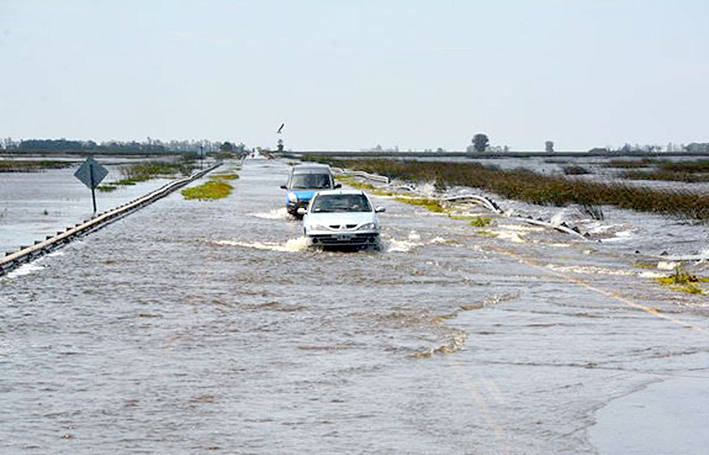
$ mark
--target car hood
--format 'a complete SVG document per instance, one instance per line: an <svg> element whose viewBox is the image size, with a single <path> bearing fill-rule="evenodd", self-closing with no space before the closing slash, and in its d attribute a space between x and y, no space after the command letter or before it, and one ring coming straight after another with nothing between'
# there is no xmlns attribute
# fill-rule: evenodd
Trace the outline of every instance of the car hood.
<svg viewBox="0 0 709 455"><path fill-rule="evenodd" d="M377 220L374 212L337 212L333 213L309 213L305 222L312 224L328 225L343 224L355 224L359 225L363 223L373 222Z"/></svg>

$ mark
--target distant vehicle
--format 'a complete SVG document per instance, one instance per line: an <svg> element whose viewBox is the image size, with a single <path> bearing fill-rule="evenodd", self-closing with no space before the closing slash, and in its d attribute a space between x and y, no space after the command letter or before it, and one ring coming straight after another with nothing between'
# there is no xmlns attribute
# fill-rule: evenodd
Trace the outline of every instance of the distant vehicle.
<svg viewBox="0 0 709 455"><path fill-rule="evenodd" d="M296 217L301 217L297 210L301 208L307 208L310 201L317 191L331 189L340 188L341 184L336 184L329 165L315 164L298 164L292 168L286 184L280 187L289 191L286 197L286 206L288 213Z"/></svg>
<svg viewBox="0 0 709 455"><path fill-rule="evenodd" d="M333 247L365 247L369 246L378 247L380 228L377 213L384 212L385 208L379 206L375 209L370 199L364 192L357 190L329 190L316 193L308 208L302 208L297 211L303 216L304 234L312 246Z"/></svg>

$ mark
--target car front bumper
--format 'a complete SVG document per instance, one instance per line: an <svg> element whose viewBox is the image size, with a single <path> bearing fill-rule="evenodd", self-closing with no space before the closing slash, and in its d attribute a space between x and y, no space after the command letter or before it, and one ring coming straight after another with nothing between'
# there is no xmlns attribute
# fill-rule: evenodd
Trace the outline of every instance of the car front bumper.
<svg viewBox="0 0 709 455"><path fill-rule="evenodd" d="M299 208L303 208L307 210L310 202L310 200L298 200L300 201L296 202L287 201L286 206L288 212L292 215L296 215Z"/></svg>

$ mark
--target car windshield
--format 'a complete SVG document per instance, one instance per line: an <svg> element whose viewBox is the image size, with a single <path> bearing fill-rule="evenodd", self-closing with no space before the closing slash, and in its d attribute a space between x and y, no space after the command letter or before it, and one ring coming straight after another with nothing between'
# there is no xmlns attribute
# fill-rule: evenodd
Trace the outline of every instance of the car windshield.
<svg viewBox="0 0 709 455"><path fill-rule="evenodd" d="M328 174L297 174L292 176L291 187L293 189L327 189L331 188L331 182Z"/></svg>
<svg viewBox="0 0 709 455"><path fill-rule="evenodd" d="M315 200L313 204L312 211L315 213L342 212L368 212L372 210L366 197L360 194L344 195L335 194L337 195L319 195Z"/></svg>

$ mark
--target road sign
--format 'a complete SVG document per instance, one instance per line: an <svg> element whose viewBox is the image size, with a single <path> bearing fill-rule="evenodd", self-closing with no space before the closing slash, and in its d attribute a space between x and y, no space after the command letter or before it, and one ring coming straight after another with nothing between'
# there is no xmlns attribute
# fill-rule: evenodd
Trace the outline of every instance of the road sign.
<svg viewBox="0 0 709 455"><path fill-rule="evenodd" d="M106 176L109 171L90 156L80 167L75 173L74 176L87 186L90 189L95 189Z"/></svg>
<svg viewBox="0 0 709 455"><path fill-rule="evenodd" d="M93 208L95 213L96 211L95 189L106 176L108 174L108 170L89 156L86 160L74 174L74 176L87 186L92 192Z"/></svg>

